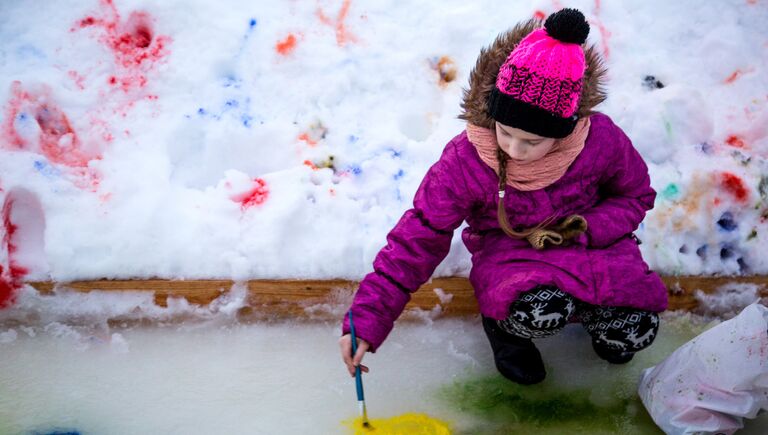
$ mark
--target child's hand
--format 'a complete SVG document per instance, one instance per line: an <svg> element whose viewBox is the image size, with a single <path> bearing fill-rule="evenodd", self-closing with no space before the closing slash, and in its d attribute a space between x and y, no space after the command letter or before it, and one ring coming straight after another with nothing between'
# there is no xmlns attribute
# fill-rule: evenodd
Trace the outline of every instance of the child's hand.
<svg viewBox="0 0 768 435"><path fill-rule="evenodd" d="M351 376L355 377L355 368L358 364L362 371L367 373L369 371L368 367L361 364L362 359L366 351L370 348L370 344L366 341L357 337L357 351L353 358L351 354L352 351L351 334L346 334L339 339L342 358Z"/></svg>

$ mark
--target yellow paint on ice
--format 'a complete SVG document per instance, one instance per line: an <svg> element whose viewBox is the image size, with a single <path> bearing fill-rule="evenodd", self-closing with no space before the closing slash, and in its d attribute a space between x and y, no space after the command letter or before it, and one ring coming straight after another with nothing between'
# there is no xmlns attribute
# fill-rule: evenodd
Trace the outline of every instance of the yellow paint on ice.
<svg viewBox="0 0 768 435"><path fill-rule="evenodd" d="M408 413L403 415L384 419L375 419L369 420L370 428L363 427L362 418L345 422L346 425L354 430L354 435L451 435L450 426L446 423L423 414Z"/></svg>

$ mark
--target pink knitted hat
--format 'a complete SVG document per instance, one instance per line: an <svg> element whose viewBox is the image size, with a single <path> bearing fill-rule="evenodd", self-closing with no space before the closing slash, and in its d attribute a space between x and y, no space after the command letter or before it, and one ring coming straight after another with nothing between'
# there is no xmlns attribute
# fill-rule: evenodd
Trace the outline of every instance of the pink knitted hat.
<svg viewBox="0 0 768 435"><path fill-rule="evenodd" d="M584 16L579 10L565 8L548 17L543 28L531 32L515 47L499 70L494 88L488 97L488 114L499 123L545 137L560 138L568 136L573 130L578 119L576 114L586 66L582 44L586 41L590 28Z"/></svg>

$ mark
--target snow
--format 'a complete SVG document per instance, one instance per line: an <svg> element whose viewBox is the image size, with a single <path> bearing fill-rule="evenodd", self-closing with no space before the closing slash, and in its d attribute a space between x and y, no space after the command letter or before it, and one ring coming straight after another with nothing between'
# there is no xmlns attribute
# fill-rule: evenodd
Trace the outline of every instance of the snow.
<svg viewBox="0 0 768 435"><path fill-rule="evenodd" d="M609 99L600 108L625 130L648 162L659 200L639 231L645 258L653 269L666 273L766 273L768 260L758 252L765 241L765 158L768 151L768 74L764 25L768 12L764 1L732 1L711 5L693 1L667 2L534 1L530 2L428 2L296 1L255 4L198 1L178 2L93 0L57 2L46 7L16 0L0 4L0 105L0 198L17 229L11 261L24 268L24 279L60 281L103 278L362 278L383 243L385 235L409 205L416 187L445 144L464 127L457 118L461 93L480 48L519 20L567 6L583 9L592 26L589 42L598 45L610 68ZM470 260L456 233L451 253L435 275L467 275Z"/></svg>

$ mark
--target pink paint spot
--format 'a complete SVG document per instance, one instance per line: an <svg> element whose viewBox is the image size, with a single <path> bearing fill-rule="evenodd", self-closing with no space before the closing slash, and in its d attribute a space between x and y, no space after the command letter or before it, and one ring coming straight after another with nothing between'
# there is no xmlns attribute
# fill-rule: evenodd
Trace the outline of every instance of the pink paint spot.
<svg viewBox="0 0 768 435"><path fill-rule="evenodd" d="M155 65L166 57L169 53L167 48L172 40L168 35L155 35L152 18L148 13L141 11L133 11L123 23L121 17L112 0L101 0L101 14L107 18L96 18L92 16L88 16L78 21L71 31L93 27L100 27L99 41L109 48L113 54L116 64L121 71L119 75L110 77L107 82L127 92L134 88L143 88L148 82L146 75Z"/></svg>
<svg viewBox="0 0 768 435"><path fill-rule="evenodd" d="M85 77L81 75L76 71L72 70L71 70L69 71L68 72L68 76L74 81L76 85L80 90L84 90L85 88L84 83Z"/></svg>
<svg viewBox="0 0 768 435"><path fill-rule="evenodd" d="M349 43L357 42L356 37L348 33L348 31L344 22L346 20L351 4L351 0L343 0L342 5L337 15L335 22L328 17L319 5L317 6L316 14L319 20L324 24L334 28L336 36L337 44L339 46L343 46Z"/></svg>
<svg viewBox="0 0 768 435"><path fill-rule="evenodd" d="M261 205L268 199L269 191L266 182L260 178L255 178L253 181L254 184L252 188L243 193L231 196L232 200L241 204L241 208L243 211L256 205Z"/></svg>
<svg viewBox="0 0 768 435"><path fill-rule="evenodd" d="M734 174L729 172L723 172L721 175L721 186L735 197L738 201L745 202L749 195L749 191L744 182L741 178Z"/></svg>
<svg viewBox="0 0 768 435"><path fill-rule="evenodd" d="M101 157L88 155L83 151L81 141L72 127L68 117L59 107L54 104L47 89L36 94L23 90L20 82L16 81L12 84L11 93L11 98L7 104L5 110L6 119L2 127L2 137L11 149L38 152L44 155L50 162L71 167L85 167L91 159ZM36 139L22 136L17 129L17 122L36 123L39 128L39 134Z"/></svg>

